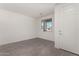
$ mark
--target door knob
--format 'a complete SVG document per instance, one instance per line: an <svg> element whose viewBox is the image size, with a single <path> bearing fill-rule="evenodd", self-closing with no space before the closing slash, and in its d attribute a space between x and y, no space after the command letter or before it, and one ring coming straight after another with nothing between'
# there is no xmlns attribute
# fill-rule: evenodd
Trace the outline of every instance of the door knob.
<svg viewBox="0 0 79 59"><path fill-rule="evenodd" d="M61 30L58 31L60 36L61 34L62 36L62 31Z"/></svg>

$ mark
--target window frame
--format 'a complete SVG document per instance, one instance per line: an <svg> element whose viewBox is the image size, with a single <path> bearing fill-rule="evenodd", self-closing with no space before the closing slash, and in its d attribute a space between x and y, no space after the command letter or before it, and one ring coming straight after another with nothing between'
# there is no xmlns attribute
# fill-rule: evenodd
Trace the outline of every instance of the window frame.
<svg viewBox="0 0 79 59"><path fill-rule="evenodd" d="M49 19L45 19L41 20L41 28L43 32L52 32L52 27L53 25L52 18L47 18ZM51 21L51 26L49 31L46 29L48 29L47 26L47 22L50 21Z"/></svg>

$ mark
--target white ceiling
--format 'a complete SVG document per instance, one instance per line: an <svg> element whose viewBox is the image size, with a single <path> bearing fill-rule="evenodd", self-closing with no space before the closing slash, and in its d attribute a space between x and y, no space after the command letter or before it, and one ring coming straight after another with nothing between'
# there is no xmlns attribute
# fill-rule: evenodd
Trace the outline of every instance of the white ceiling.
<svg viewBox="0 0 79 59"><path fill-rule="evenodd" d="M43 16L51 14L53 14L53 10L54 10L55 3L2 3L1 5L0 3L0 8L2 8L6 10L9 10L10 11L19 13L29 16L36 18L40 18L41 17L40 14L41 12L42 16Z"/></svg>

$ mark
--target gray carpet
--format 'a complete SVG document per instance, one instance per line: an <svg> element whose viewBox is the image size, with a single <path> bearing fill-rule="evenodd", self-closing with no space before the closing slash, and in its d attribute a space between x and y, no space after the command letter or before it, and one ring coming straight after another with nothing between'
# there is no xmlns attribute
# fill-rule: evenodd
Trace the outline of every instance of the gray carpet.
<svg viewBox="0 0 79 59"><path fill-rule="evenodd" d="M2 46L0 46L0 56L76 56L76 55L66 51L57 49L54 47L54 42L42 39L38 38L34 38L36 39L32 39L18 42L4 45Z"/></svg>

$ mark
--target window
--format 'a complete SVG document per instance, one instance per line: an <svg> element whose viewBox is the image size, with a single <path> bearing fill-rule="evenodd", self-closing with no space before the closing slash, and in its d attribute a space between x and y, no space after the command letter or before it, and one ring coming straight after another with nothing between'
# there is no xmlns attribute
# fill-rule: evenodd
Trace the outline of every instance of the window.
<svg viewBox="0 0 79 59"><path fill-rule="evenodd" d="M52 18L44 20L41 21L41 27L43 31L50 31L48 32L52 31Z"/></svg>

